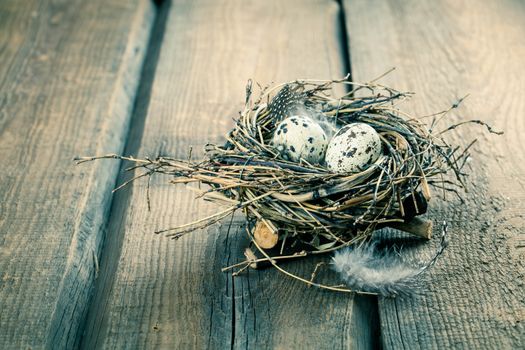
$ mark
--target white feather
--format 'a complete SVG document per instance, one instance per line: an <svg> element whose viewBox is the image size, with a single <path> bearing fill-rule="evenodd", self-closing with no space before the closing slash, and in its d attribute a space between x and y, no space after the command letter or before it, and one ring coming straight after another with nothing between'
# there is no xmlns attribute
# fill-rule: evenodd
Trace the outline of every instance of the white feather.
<svg viewBox="0 0 525 350"><path fill-rule="evenodd" d="M385 296L393 296L401 294L410 294L415 292L419 276L431 267L443 253L448 244L447 237L447 223L443 222L441 238L439 246L432 258L425 263L421 263L407 262L402 258L400 253L390 249L379 250L374 242L357 247L336 251L332 260L333 268L338 272L349 288L355 291L370 292Z"/></svg>
<svg viewBox="0 0 525 350"><path fill-rule="evenodd" d="M360 291L376 293L385 296L390 296L410 293L412 285L416 282L416 278L422 271L422 267L407 263L401 258L399 254L392 250L378 250L375 244L372 243L361 247L351 248L336 252L333 258L333 265L335 269L350 288L356 291Z"/></svg>

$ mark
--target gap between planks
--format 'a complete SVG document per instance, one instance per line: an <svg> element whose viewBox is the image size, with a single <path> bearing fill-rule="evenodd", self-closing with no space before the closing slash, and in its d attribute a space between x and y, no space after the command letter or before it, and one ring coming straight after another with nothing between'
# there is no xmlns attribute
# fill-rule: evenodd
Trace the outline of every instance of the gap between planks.
<svg viewBox="0 0 525 350"><path fill-rule="evenodd" d="M151 97L151 89L164 36L167 17L171 3L171 0L153 0L155 7L155 12L140 76L135 100L127 134L124 154L136 154L141 142L147 113ZM89 309L80 331L81 336L79 348L90 348L97 347L96 343L92 344L90 339L85 338L89 318L97 318L100 306L94 303L95 296L103 290L111 287L111 281L117 267L123 237L113 237L106 237L99 257L101 269L96 278L93 296L90 301ZM122 160L116 185L123 183L131 178L132 173L124 171L130 164ZM109 220L113 211L113 204L117 195L113 195L110 205L110 209L106 216L104 232L107 232ZM124 195L131 196L131 192L121 191Z"/></svg>

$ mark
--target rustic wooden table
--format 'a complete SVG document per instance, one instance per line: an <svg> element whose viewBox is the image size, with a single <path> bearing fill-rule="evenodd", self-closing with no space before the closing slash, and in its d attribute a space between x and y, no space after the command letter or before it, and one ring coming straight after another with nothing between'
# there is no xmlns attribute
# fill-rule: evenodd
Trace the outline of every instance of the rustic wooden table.
<svg viewBox="0 0 525 350"><path fill-rule="evenodd" d="M146 0L94 0L90 1L2 0L0 6L0 349L71 348L303 348L322 349L345 348L521 348L525 346L525 153L522 145L525 130L525 3L511 0L475 1L281 0L174 0L155 4ZM242 106L245 82L250 78L263 83L309 77L338 78L351 71L354 80L370 80L394 66L398 69L383 80L396 88L418 92L406 108L419 116L439 111L469 92L470 96L450 119L480 118L507 132L498 138L472 126L453 135L454 141L464 145L473 138L479 138L471 165L471 186L464 205L454 199L435 201L430 215L437 223L445 218L450 222L450 246L435 268L424 278L425 293L411 298L394 299L346 295L309 288L272 270L252 271L237 277L219 271L221 267L240 260L246 243L239 223L230 230L220 225L173 242L152 234L153 230L180 224L212 212L214 207L193 198L193 194L158 177L151 182L151 211L146 207L146 182L137 182L114 194L110 190L130 176L121 171L126 165L110 159L75 167L73 156L113 153L155 157L161 154L184 158L191 144L197 156L206 141L221 141ZM424 255L439 243L432 241L409 251L413 255ZM309 275L312 265L302 262L289 265L295 272Z"/></svg>

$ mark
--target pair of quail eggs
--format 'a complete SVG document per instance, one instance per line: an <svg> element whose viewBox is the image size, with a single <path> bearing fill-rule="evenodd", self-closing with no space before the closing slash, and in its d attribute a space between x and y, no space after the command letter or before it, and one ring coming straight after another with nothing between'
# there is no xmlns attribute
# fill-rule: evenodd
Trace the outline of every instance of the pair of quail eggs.
<svg viewBox="0 0 525 350"><path fill-rule="evenodd" d="M355 173L363 170L375 162L382 153L381 140L378 133L370 125L363 123L356 123L348 124L339 129L335 135L330 139L322 126L307 115L296 115L285 119L278 124L274 132L272 143L283 157L291 161L298 162L302 159L311 164L321 164L324 160L329 170L338 173Z"/></svg>

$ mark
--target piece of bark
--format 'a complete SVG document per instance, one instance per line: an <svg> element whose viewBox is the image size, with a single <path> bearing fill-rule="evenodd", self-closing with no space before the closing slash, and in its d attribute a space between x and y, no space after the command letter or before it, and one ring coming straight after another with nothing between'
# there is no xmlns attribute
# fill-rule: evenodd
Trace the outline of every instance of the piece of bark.
<svg viewBox="0 0 525 350"><path fill-rule="evenodd" d="M412 234L419 236L426 239L431 239L432 236L433 222L429 220L426 220L416 217L411 220L407 222L393 222L388 224L388 228L389 227L403 231Z"/></svg>

